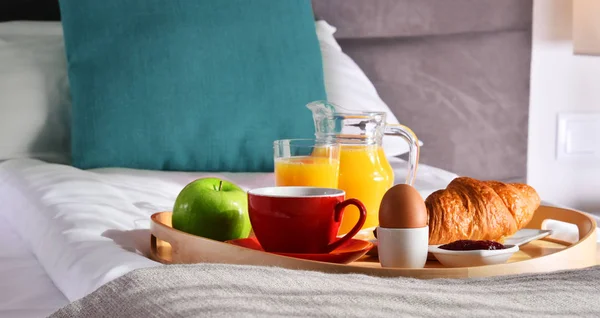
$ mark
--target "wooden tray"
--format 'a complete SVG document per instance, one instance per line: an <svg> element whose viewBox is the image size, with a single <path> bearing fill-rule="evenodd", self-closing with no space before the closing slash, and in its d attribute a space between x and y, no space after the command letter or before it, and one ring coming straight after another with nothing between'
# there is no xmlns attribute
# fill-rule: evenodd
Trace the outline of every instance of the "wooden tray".
<svg viewBox="0 0 600 318"><path fill-rule="evenodd" d="M368 256L347 265L320 262L287 257L241 247L192 235L171 228L171 212L160 212L152 215L151 232L151 258L164 264L181 263L215 263L276 266L290 269L309 270L336 273L358 273L386 277L402 276L420 278L458 278L481 277L527 273L546 272L558 270L582 268L596 265L596 224L595 220L577 211L545 206L541 206L535 213L527 228L542 229L543 222L548 219L562 221L576 225L579 230L579 242L570 243L548 238L531 242L525 245L505 264L474 267L444 268L438 261L428 261L424 269L382 268L378 262L377 257Z"/></svg>

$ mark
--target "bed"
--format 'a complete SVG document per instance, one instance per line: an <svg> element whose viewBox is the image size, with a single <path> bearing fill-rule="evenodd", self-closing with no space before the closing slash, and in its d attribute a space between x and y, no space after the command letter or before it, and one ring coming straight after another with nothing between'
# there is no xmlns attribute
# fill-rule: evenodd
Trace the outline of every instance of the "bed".
<svg viewBox="0 0 600 318"><path fill-rule="evenodd" d="M420 164L415 186L424 197L447 184L458 175L507 181L525 181L531 20L531 1L450 1L375 0L367 4L359 0L312 0L324 60L327 93L341 100L352 93L345 75L372 89L361 93L379 107L384 107L402 123L414 129L423 142ZM158 277L160 265L144 256L148 247L148 216L157 211L170 210L178 193L185 184L199 177L216 176L233 181L246 189L273 184L271 173L217 173L153 171L117 168L82 170L69 166L68 109L45 109L42 115L24 117L38 120L33 144L41 143L49 148L9 144L22 151L0 163L0 237L6 247L0 256L0 317L34 317L47 316L69 303L83 298L87 301L61 315L93 316L99 298L85 298L100 287L100 294L113 290L126 294L128 284L116 279L132 272ZM47 37L42 47L32 44L37 57L60 53L62 43L59 11L54 1L26 7L11 1L5 6L3 20L43 20L47 22L12 22L0 24L0 39L10 43L17 28L21 35L35 31ZM230 312L223 311L227 299L243 298L266 290L246 291L234 288L237 294L220 293L207 314L218 315L324 315L328 312L291 312L293 304L272 303L276 311L238 304ZM44 84L35 83L30 93L41 99L68 100L65 87L66 72L55 73L65 67L64 60L37 59L57 84L38 96ZM319 274L277 272L261 269L239 284L249 287L254 279L300 275L306 278L305 284L329 279ZM401 151L390 159L398 184L407 172ZM332 295L334 291L321 286L302 295L309 304L315 294ZM104 305L104 315L129 315L118 304ZM360 311L337 311L333 305L319 304L333 315L361 315ZM349 277L348 285L372 284L365 277ZM223 279L222 268L207 267L208 276ZM374 315L392 314L396 310L417 310L392 306ZM236 268L233 275L243 275L249 268ZM413 311L411 315L432 315L436 314ZM598 291L587 284L584 292ZM334 49L338 43L347 55ZM593 277L583 271L576 277ZM465 292L478 293L465 285ZM564 280L566 276L555 276L556 281ZM185 299L197 295L177 295ZM562 235L574 235L567 230ZM456 309L455 314L467 314Z"/></svg>
<svg viewBox="0 0 600 318"><path fill-rule="evenodd" d="M17 281L21 277L43 277L29 282L18 298L12 289L2 289L6 294L2 299L7 302L4 308L15 308L23 310L23 316L37 313L37 308L28 307L30 303L44 304L38 300L45 298L58 309L68 299L72 301L81 298L107 282L135 268L159 265L141 255L148 250L148 216L154 212L170 210L176 196L183 186L196 178L209 175L217 176L234 181L246 189L271 185L274 177L270 174L213 174L199 173L153 172L122 169L99 169L91 171L83 171L64 165L50 164L37 160L10 160L0 165L0 201L9 203L1 214L9 229L13 229L12 235L6 235L13 244L15 254L2 262L2 276L7 275ZM424 166L417 183L424 195L448 183L455 175L438 169ZM394 163L396 173L405 173L404 162L399 160ZM41 293L25 299L31 289ZM17 233L28 235L25 240L20 240ZM106 214L101 218L96 215L99 210Z"/></svg>

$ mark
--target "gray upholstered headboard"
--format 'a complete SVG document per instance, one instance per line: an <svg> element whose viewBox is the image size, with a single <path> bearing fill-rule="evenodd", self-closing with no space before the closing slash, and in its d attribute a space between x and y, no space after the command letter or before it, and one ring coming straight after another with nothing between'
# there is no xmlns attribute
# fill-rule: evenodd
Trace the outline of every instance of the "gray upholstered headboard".
<svg viewBox="0 0 600 318"><path fill-rule="evenodd" d="M424 144L421 153L421 162L473 177L509 181L524 181L526 176L532 5L530 0L312 0L316 17L326 20L338 29L336 36L344 51L356 61L374 83L380 94L402 123L412 128Z"/></svg>

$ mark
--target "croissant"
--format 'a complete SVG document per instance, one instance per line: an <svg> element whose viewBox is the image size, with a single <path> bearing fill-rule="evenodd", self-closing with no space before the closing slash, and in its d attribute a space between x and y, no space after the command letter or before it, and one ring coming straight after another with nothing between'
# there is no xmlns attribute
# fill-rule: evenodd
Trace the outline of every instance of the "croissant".
<svg viewBox="0 0 600 318"><path fill-rule="evenodd" d="M460 177L455 179L443 190L438 190L427 197L425 201L428 215L429 235L429 245L444 244L463 239L478 240L490 240L503 242L504 238L512 235L527 224L540 204L540 198L535 189L525 184L517 183L506 183L495 181L481 181L466 177Z"/></svg>

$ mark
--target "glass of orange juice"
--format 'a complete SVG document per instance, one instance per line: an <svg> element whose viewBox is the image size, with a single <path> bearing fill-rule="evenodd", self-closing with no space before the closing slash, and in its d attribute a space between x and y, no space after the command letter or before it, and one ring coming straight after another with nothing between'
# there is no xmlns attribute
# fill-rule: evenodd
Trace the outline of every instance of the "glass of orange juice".
<svg viewBox="0 0 600 318"><path fill-rule="evenodd" d="M276 186L307 186L333 188L338 188L340 145L332 142L323 142L312 139L286 139L274 141L275 176Z"/></svg>

